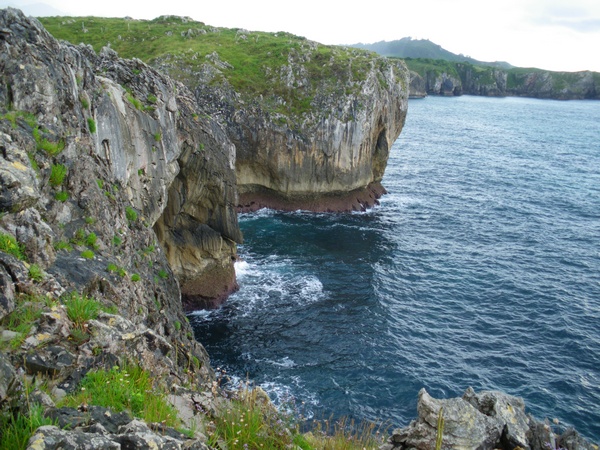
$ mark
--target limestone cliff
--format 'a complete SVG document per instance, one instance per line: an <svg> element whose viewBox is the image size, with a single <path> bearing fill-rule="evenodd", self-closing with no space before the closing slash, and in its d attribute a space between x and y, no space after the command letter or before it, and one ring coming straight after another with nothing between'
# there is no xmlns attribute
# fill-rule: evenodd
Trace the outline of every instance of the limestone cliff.
<svg viewBox="0 0 600 450"><path fill-rule="evenodd" d="M600 99L600 74L588 71L571 73L565 72L554 72L535 69L516 68L504 69L488 66L479 66L467 63L430 60L407 60L408 65L411 69L411 96L422 96L423 89L427 94L451 96L457 95L506 96L514 96L564 100L575 99Z"/></svg>
<svg viewBox="0 0 600 450"><path fill-rule="evenodd" d="M195 99L186 88L136 60L121 60L109 49L98 55L89 47L57 42L35 19L25 18L18 10L8 9L0 11L0 124L1 232L14 237L24 246L29 263L36 263L44 273L44 284L54 296L73 290L97 296L114 305L134 323L149 327L169 340L174 348L185 342L188 356L175 358L182 365L194 355L202 362L202 376L207 379L212 376L206 353L194 339L181 306L181 293L190 300L222 296L236 287L233 266L235 243L242 239L237 224L233 145L216 121L195 115ZM2 259L4 282L17 287L11 295L41 289L19 267L21 263Z"/></svg>
<svg viewBox="0 0 600 450"><path fill-rule="evenodd" d="M402 130L407 110L408 72L402 63L350 49L325 47L311 41L302 41L300 45L288 53L286 63L275 71L267 71L269 83L286 92L293 92L294 99L272 92L258 100L249 100L226 83L215 84L216 74L220 73L218 58L209 60L195 91L199 103L205 105L207 113L220 117L237 150L236 169L241 210L253 210L264 207L286 210L304 209L318 211L359 210L374 204L384 190L380 184L387 162L391 146ZM328 76L315 73L315 64ZM274 104L284 107L273 109Z"/></svg>
<svg viewBox="0 0 600 450"><path fill-rule="evenodd" d="M401 131L406 114L408 90L408 72L403 62L379 57L373 53L355 49L322 45L288 33L269 33L211 27L188 18L164 16L150 21L118 19L86 18L83 33L80 21L67 18L47 18L43 21L51 32L72 42L109 43L121 56L141 58L161 71L182 82L194 92L202 116L210 116L222 124L236 148L236 170L241 209L255 209L265 206L281 209L342 210L362 209L374 203L383 190L380 183L391 146ZM145 42L161 42L145 46Z"/></svg>

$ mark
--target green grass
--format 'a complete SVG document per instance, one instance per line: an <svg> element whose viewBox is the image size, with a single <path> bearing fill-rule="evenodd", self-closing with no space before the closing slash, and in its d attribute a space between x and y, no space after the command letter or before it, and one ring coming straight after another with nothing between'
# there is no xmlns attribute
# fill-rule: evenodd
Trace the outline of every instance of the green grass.
<svg viewBox="0 0 600 450"><path fill-rule="evenodd" d="M135 273L131 276L131 281L136 282L140 281L140 279L141 279L139 274Z"/></svg>
<svg viewBox="0 0 600 450"><path fill-rule="evenodd" d="M265 99L264 105L286 114L300 115L309 111L314 96L325 91L341 93L358 88L356 83L364 81L375 58L374 54L363 50L333 46L315 45L304 38L289 33L243 32L237 29L215 28L200 22L186 21L174 17L132 21L123 19L88 17L73 19L62 17L39 18L49 32L56 37L77 44L81 42L92 45L97 52L108 43L123 58L138 58L147 63L164 65L173 77L187 84L193 89L200 81L191 74L200 69L203 64L212 60L214 51L224 64L214 61L221 73L206 82L218 85L228 83L248 101L256 102L256 98L262 95ZM290 58L302 65L302 74L295 77L296 82L288 86L285 74ZM129 91L126 98L140 111L145 106ZM149 94L145 100L152 106L156 103L155 95ZM140 75L132 70L131 77ZM85 25L86 33L82 29L82 21Z"/></svg>
<svg viewBox="0 0 600 450"><path fill-rule="evenodd" d="M89 259L93 259L95 255L93 251L91 250L83 250L80 255L82 258Z"/></svg>
<svg viewBox="0 0 600 450"><path fill-rule="evenodd" d="M238 394L238 398L225 404L213 420L215 427L214 432L208 436L208 445L216 447L219 440L223 440L229 450L244 450L248 447L252 449L287 449L292 443L292 437L287 419L278 412L272 405L265 403L256 390L242 389Z"/></svg>
<svg viewBox="0 0 600 450"><path fill-rule="evenodd" d="M71 244L69 242L60 240L55 242L54 245L55 250L59 251L60 250L65 250L69 252L73 250L73 248Z"/></svg>
<svg viewBox="0 0 600 450"><path fill-rule="evenodd" d="M102 309L102 305L94 298L83 295L76 292L71 293L63 296L61 299L66 308L68 318L73 322L75 326L81 329L84 325L88 321L96 318Z"/></svg>
<svg viewBox="0 0 600 450"><path fill-rule="evenodd" d="M86 240L85 230L81 228L80 228L75 231L75 232L73 236L70 241L73 245L80 246L86 245L85 244L85 238Z"/></svg>
<svg viewBox="0 0 600 450"><path fill-rule="evenodd" d="M158 276L162 279L168 279L169 275L167 271L163 269L161 269L160 271L159 269Z"/></svg>
<svg viewBox="0 0 600 450"><path fill-rule="evenodd" d="M19 348L31 330L35 323L40 317L45 306L51 306L52 303L46 298L22 294L17 297L15 309L8 315L3 318L0 323L4 328L18 333L18 336L12 340L9 344L13 349Z"/></svg>
<svg viewBox="0 0 600 450"><path fill-rule="evenodd" d="M131 222L135 222L137 220L138 216L137 211L133 208L131 206L127 206L126 209L126 216L127 220Z"/></svg>
<svg viewBox="0 0 600 450"><path fill-rule="evenodd" d="M29 268L28 274L30 279L37 282L42 282L45 277L43 272L39 265L35 264L31 264Z"/></svg>
<svg viewBox="0 0 600 450"><path fill-rule="evenodd" d="M62 185L67 174L67 169L65 165L59 164L53 164L51 167L51 172L49 181L52 186L57 187Z"/></svg>
<svg viewBox="0 0 600 450"><path fill-rule="evenodd" d="M180 422L177 416L177 412L166 400L167 392L154 385L154 381L148 372L136 365L125 365L121 367L114 367L109 370L100 369L88 372L82 380L76 393L68 395L59 405L64 406L77 407L82 404L102 406L109 408L115 412L128 411L134 416L149 422L163 423L167 426L178 427Z"/></svg>
<svg viewBox="0 0 600 450"><path fill-rule="evenodd" d="M37 150L43 151L50 156L56 156L64 150L65 146L65 142L62 138L57 142L50 141L46 138L41 136L38 128L33 128L33 135L36 142L36 146Z"/></svg>
<svg viewBox="0 0 600 450"><path fill-rule="evenodd" d="M2 233L0 231L0 250L13 256L22 261L26 261L25 250L24 246L16 241L15 237L8 234Z"/></svg>
<svg viewBox="0 0 600 450"><path fill-rule="evenodd" d="M94 119L92 118L88 118L87 120L89 132L92 133L92 134L96 132L96 123Z"/></svg>
<svg viewBox="0 0 600 450"><path fill-rule="evenodd" d="M47 425L55 425L54 421L43 416L43 406L36 404L30 405L28 414L17 413L13 415L8 412L4 414L0 414L0 430L3 430L0 434L0 449L15 450L26 450L29 439L40 426Z"/></svg>
<svg viewBox="0 0 600 450"><path fill-rule="evenodd" d="M57 201L64 202L68 200L69 199L69 195L68 191L66 191L62 190L57 192L54 197Z"/></svg>
<svg viewBox="0 0 600 450"><path fill-rule="evenodd" d="M86 246L90 247L91 249L96 250L98 249L97 238L97 236L93 231L86 236L85 241Z"/></svg>
<svg viewBox="0 0 600 450"><path fill-rule="evenodd" d="M122 238L120 236L116 235L114 235L112 241L113 245L118 247L119 246L122 244Z"/></svg>

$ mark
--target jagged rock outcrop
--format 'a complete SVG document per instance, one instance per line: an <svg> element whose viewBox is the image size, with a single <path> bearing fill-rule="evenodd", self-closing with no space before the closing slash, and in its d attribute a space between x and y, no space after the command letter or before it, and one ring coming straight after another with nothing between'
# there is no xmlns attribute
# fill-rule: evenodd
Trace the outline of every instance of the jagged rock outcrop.
<svg viewBox="0 0 600 450"><path fill-rule="evenodd" d="M215 121L195 114L195 100L186 88L153 70L138 60L123 60L107 48L97 56L90 47L60 43L50 36L36 20L26 18L15 9L2 10L2 37L0 102L3 110L0 175L4 185L0 199L3 211L11 213L3 218L4 228L20 239L29 250L31 260L66 284L82 288L98 282L98 272L106 273L106 264L111 261L128 271L153 280L161 270L174 274L188 300L222 297L235 288L233 265L235 243L241 241L235 208L237 203L233 145ZM82 268L79 282L69 280L69 265L86 265L73 262L74 252L54 252L53 243L71 240L77 231L97 236L96 258ZM177 283L171 275L169 280L160 279L167 289L158 295L147 287L134 289L141 296L158 297L178 311L179 293ZM115 296L128 290L109 275L110 288ZM160 260L153 270L134 268L140 260ZM57 167L67 172L59 182L50 178ZM112 240L121 241L118 252L113 252ZM68 197L65 201L55 200L60 195ZM142 257L145 248L153 251ZM156 317L151 311L145 318Z"/></svg>
<svg viewBox="0 0 600 450"><path fill-rule="evenodd" d="M268 207L285 210L341 211L361 209L374 204L384 190L380 184L391 148L403 126L407 108L408 86L408 72L403 62L385 59L358 50L328 47L306 40L297 48L291 49L287 55L287 63L279 67L264 67L268 83L277 87L263 97L250 98L223 81L223 74L231 66L215 52L206 56L206 61L193 77L186 75L186 82L193 85L196 98L207 114L219 118L236 147L236 167L240 209L244 211ZM176 75L181 72L178 65L168 58L156 60L156 65ZM244 31L250 41L253 34Z"/></svg>
<svg viewBox="0 0 600 450"><path fill-rule="evenodd" d="M566 430L561 435L553 431L548 423L538 421L525 413L525 405L522 399L495 391L484 391L477 393L469 387L461 398L444 399L440 400L431 397L424 388L420 390L418 401L418 418L404 428L395 430L387 444L381 450L403 449L426 450L436 448L439 427L442 433L442 449L481 450L503 449L512 450L519 448L523 450L536 450L560 448L571 450L591 450L598 447L584 439L572 429ZM440 411L444 423L440 423Z"/></svg>

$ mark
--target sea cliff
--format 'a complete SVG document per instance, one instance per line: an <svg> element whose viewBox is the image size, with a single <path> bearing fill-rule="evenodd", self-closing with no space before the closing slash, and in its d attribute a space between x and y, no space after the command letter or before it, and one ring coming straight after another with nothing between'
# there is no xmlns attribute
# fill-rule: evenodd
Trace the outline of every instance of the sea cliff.
<svg viewBox="0 0 600 450"><path fill-rule="evenodd" d="M123 59L108 47L96 52L92 47L57 41L36 21L11 8L0 11L0 287L0 438L5 444L17 430L27 432L19 447L33 449L209 449L240 448L243 443L260 442L264 448L324 448L290 427L283 427L278 413L258 388L231 400L220 386L205 349L194 336L183 307L203 305L236 289L233 262L241 235L237 222L238 190L248 187L236 178L246 172L237 164L236 129L252 130L243 120L252 120L250 105L236 116L241 94L221 86L210 91L214 101L224 101L214 106L198 84L185 85L138 59ZM317 162L310 159L319 152L337 162L323 173L330 186L326 192L337 197L348 188L364 189L380 180L392 139L400 132L406 110L406 77L403 66L374 58L344 99L313 98L327 107L341 105L328 121L319 119L318 109L285 115L273 136L293 134L300 116L322 136L318 148L293 143L285 164L290 186L303 167L314 169L316 184L277 192L281 199L303 198L319 183ZM431 442L431 416L441 405L422 394L424 416L412 429L393 434L385 448L424 448L412 442ZM463 448L492 448L509 415L494 423L490 435ZM260 146L242 157L254 168L276 154L272 144L266 154ZM259 427L246 439L245 426L230 432L250 412L260 415ZM287 142L314 138L301 128ZM522 427L511 441L533 449L541 448L521 440ZM264 118L264 106L256 110L258 121L274 124ZM570 448L592 448L582 440ZM210 53L211 64L219 65L217 57ZM520 414L521 403L511 408ZM357 199L360 208L368 202Z"/></svg>
<svg viewBox="0 0 600 450"><path fill-rule="evenodd" d="M573 72L555 72L529 68L518 68L506 69L488 66L475 65L471 63L421 59L407 59L406 61L411 71L411 97L422 97L426 95L440 95L445 96L468 95L493 96L494 97L511 96L562 100L587 99L600 100L600 74L591 71Z"/></svg>

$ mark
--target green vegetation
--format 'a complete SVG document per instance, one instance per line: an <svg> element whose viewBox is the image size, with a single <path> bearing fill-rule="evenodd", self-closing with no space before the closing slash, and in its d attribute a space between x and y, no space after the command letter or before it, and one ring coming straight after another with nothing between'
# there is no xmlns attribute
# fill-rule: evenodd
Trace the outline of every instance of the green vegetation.
<svg viewBox="0 0 600 450"><path fill-rule="evenodd" d="M85 243L87 246L94 250L98 250L97 237L97 236L93 231L86 236Z"/></svg>
<svg viewBox="0 0 600 450"><path fill-rule="evenodd" d="M16 298L15 305L15 309L8 315L3 318L0 323L3 327L19 334L9 342L10 347L14 349L19 348L31 330L34 324L40 317L45 306L52 306L55 304L46 297L40 297L22 294Z"/></svg>
<svg viewBox="0 0 600 450"><path fill-rule="evenodd" d="M107 271L111 273L117 272L118 271L118 267L117 265L113 263L109 263L107 267Z"/></svg>
<svg viewBox="0 0 600 450"><path fill-rule="evenodd" d="M120 236L116 235L114 235L112 241L113 245L116 246L120 246L122 243L122 238Z"/></svg>
<svg viewBox="0 0 600 450"><path fill-rule="evenodd" d="M52 186L57 187L62 185L65 178L67 174L67 169L65 165L59 164L53 164L51 167L51 172L49 181Z"/></svg>
<svg viewBox="0 0 600 450"><path fill-rule="evenodd" d="M438 415L436 443L435 450L441 450L443 441L443 433L445 422L444 418L443 417L443 409L444 408L440 407Z"/></svg>
<svg viewBox="0 0 600 450"><path fill-rule="evenodd" d="M63 202L67 201L69 197L69 193L66 191L62 190L62 191L57 192L54 197L57 201Z"/></svg>
<svg viewBox="0 0 600 450"><path fill-rule="evenodd" d="M16 238L8 234L2 233L0 231L0 250L13 256L20 260L25 261L26 259L24 246L16 241Z"/></svg>
<svg viewBox="0 0 600 450"><path fill-rule="evenodd" d="M162 138L162 134L159 132L158 132L154 134L154 139L156 142L160 142Z"/></svg>
<svg viewBox="0 0 600 450"><path fill-rule="evenodd" d="M138 216L137 211L133 208L131 206L127 206L126 209L126 216L127 220L131 222L135 222L137 220Z"/></svg>
<svg viewBox="0 0 600 450"><path fill-rule="evenodd" d="M159 63L169 69L171 76L193 87L200 81L215 85L229 84L249 101L255 101L258 96L264 96L264 105L281 114L300 115L309 111L315 95L322 92L324 84L331 93L356 88L356 82L364 81L372 65L374 54L364 50L315 44L301 37L288 33L249 32L237 29L215 28L204 24L175 17L163 17L152 20L141 20L131 21L126 19L89 17L73 19L62 17L39 18L48 31L56 37L75 43L90 44L98 53L107 43L124 58L138 58L149 64ZM207 62L216 66L219 70L211 79L202 81L191 75ZM296 80L289 86L287 72L290 68L290 61L295 61L303 67L301 74L296 74ZM131 91L125 94L129 102L139 110L146 109L142 103ZM145 102L154 107L158 99L153 95L148 95ZM132 69L132 76L138 76L138 69ZM82 21L85 25L85 32L82 27Z"/></svg>
<svg viewBox="0 0 600 450"><path fill-rule="evenodd" d="M89 259L93 259L95 255L93 251L91 250L83 250L80 255L82 258Z"/></svg>
<svg viewBox="0 0 600 450"><path fill-rule="evenodd" d="M79 385L79 390L68 396L59 405L77 408L81 404L95 405L110 408L115 412L128 411L134 416L151 423L162 423L167 426L174 427L180 426L180 422L177 416L177 411L167 402L167 391L156 384L148 372L136 365L124 365L120 367L116 366L109 370L100 369L88 372Z"/></svg>
<svg viewBox="0 0 600 450"><path fill-rule="evenodd" d="M84 109L88 109L90 105L89 106L89 102L86 98L82 97L80 99L81 104Z"/></svg>
<svg viewBox="0 0 600 450"><path fill-rule="evenodd" d="M55 425L54 421L43 416L43 407L38 404L30 404L26 415L19 412L15 415L11 414L0 414L0 429L2 432L0 435L0 449L23 450L27 448L28 441L38 427L46 425Z"/></svg>
<svg viewBox="0 0 600 450"><path fill-rule="evenodd" d="M141 280L139 279L141 279L139 274L135 273L131 276L131 281L136 282Z"/></svg>
<svg viewBox="0 0 600 450"><path fill-rule="evenodd" d="M93 118L87 118L88 128L91 134L96 132L96 123L94 119Z"/></svg>
<svg viewBox="0 0 600 450"><path fill-rule="evenodd" d="M70 243L69 242L60 240L55 242L54 245L55 250L61 250L72 251L73 249Z"/></svg>
<svg viewBox="0 0 600 450"><path fill-rule="evenodd" d="M55 156L59 154L64 150L65 146L65 142L62 138L57 142L53 142L42 136L41 136L39 128L33 128L33 136L36 142L37 150L41 150L45 152L50 156Z"/></svg>
<svg viewBox="0 0 600 450"><path fill-rule="evenodd" d="M41 268L36 264L31 264L29 268L28 274L30 279L34 281L39 282L43 281L44 277L44 274Z"/></svg>
<svg viewBox="0 0 600 450"><path fill-rule="evenodd" d="M167 271L163 269L162 269L158 272L158 276L162 279L167 279L168 277L169 276Z"/></svg>
<svg viewBox="0 0 600 450"><path fill-rule="evenodd" d="M102 309L101 304L95 299L75 292L69 293L71 294L66 295L61 298L66 308L67 315L77 328L83 329L86 322L96 318L98 314Z"/></svg>

